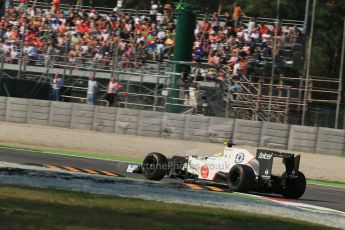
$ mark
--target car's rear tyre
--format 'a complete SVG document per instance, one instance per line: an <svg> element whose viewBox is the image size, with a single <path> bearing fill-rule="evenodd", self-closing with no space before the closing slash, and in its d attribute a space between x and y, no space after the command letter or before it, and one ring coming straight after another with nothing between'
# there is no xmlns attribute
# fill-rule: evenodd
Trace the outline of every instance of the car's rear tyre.
<svg viewBox="0 0 345 230"><path fill-rule="evenodd" d="M303 173L299 171L298 170L295 174L296 178L286 178L286 173L284 173L282 177L287 179L286 180L285 187L284 186L282 190L282 194L285 198L292 199L297 199L301 197L304 193L306 188L306 179Z"/></svg>
<svg viewBox="0 0 345 230"><path fill-rule="evenodd" d="M164 155L159 153L154 152L147 155L144 160L143 163L142 167L143 173L145 177L146 178L150 180L161 180L165 176L168 171L168 163L167 159Z"/></svg>
<svg viewBox="0 0 345 230"><path fill-rule="evenodd" d="M247 192L251 190L254 186L255 182L255 174L253 170L250 166L244 165L240 165L240 164L232 167L229 173L228 178L228 186L232 191L239 192Z"/></svg>

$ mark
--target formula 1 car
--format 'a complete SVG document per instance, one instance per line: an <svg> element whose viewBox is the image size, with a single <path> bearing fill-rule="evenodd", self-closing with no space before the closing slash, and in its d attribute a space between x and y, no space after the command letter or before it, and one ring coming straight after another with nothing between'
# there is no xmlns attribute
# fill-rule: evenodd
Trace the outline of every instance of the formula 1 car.
<svg viewBox="0 0 345 230"><path fill-rule="evenodd" d="M214 184L225 185L232 191L241 192L252 192L281 194L283 197L291 199L298 199L304 194L306 187L306 179L303 173L299 171L300 154L296 156L293 154L262 149L258 149L255 157L248 150L239 148L233 148L231 141L224 149L223 153L215 156L207 157L186 156L186 157L177 156L167 159L163 154L154 152L147 155L144 160L142 165L135 171L143 174L148 180L160 180L167 176L168 177L178 178L186 181L201 182L209 182ZM285 172L279 176L272 175L273 158L282 158L285 166Z"/></svg>

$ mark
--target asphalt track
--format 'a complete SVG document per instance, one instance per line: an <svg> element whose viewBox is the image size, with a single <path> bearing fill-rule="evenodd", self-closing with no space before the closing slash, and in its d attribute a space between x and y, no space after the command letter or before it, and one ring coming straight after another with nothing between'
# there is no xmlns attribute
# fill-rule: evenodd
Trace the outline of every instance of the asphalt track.
<svg viewBox="0 0 345 230"><path fill-rule="evenodd" d="M128 164L119 162L111 161L68 156L48 154L39 152L21 150L2 148L0 148L0 161L14 163L40 165L56 165L68 167L72 167L82 169L90 169L94 170L115 172L125 177L143 179L142 175L135 174L126 172ZM333 209L345 212L345 188L330 187L326 186L312 185L308 184L305 194L299 199L294 201ZM167 178L167 179L162 180L162 183L182 183L182 181Z"/></svg>

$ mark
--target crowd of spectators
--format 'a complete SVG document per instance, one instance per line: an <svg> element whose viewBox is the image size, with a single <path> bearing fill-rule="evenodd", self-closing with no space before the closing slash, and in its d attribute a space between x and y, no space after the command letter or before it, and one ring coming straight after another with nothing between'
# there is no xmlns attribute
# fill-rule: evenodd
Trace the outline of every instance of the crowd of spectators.
<svg viewBox="0 0 345 230"><path fill-rule="evenodd" d="M172 5L163 6L153 1L149 15L136 15L120 12L115 10L108 14L102 14L94 9L86 10L60 8L60 1L52 0L50 9L37 7L26 7L25 0L21 0L20 4L12 7L8 5L6 15L0 19L0 49L5 56L7 63L16 63L21 56L25 55L31 64L47 64L47 61L60 61L66 54L69 58L63 61L76 66L84 64L95 64L105 67L109 66L114 55L121 57L121 64L124 68L129 67L139 67L146 59L162 60L164 55L170 55L174 44L175 25L172 16ZM58 56L51 60L51 56Z"/></svg>
<svg viewBox="0 0 345 230"><path fill-rule="evenodd" d="M270 25L263 23L256 23L255 18L251 18L245 23L227 12L225 22L221 23L218 14L214 13L210 20L206 20L202 22L198 23L195 33L195 39L193 51L194 60L198 62L207 61L208 64L214 66L223 66L231 76L236 76L247 75L248 69L252 69L264 60L271 61L273 53L277 56L286 43L295 43L302 33L298 28L294 27L282 26L275 22ZM225 76L223 71L218 77L224 78ZM195 73L198 74L209 74L209 72ZM200 71L199 67L196 71Z"/></svg>
<svg viewBox="0 0 345 230"><path fill-rule="evenodd" d="M173 53L176 28L173 11L173 6L169 4L163 5L158 1L151 1L149 13L145 15L127 13L116 8L108 14L101 13L92 7L88 10L81 10L75 7L61 9L60 0L51 0L51 7L28 6L25 0L19 0L18 4L13 6L8 4L5 16L0 18L0 49L5 57L6 63L17 63L22 56L26 57L26 63L34 65L45 65L52 63L63 65L96 67L101 68L111 68L111 64L118 63L124 68L139 68L149 59L161 62L165 59L169 59ZM253 17L246 21L242 20L244 14L239 5L235 3L233 12L226 12L225 17L221 17L216 13L202 21L198 21L194 34L195 40L193 47L193 61L207 64L214 67L222 66L225 71L216 72L216 68L192 68L192 79L209 77L217 79L235 79L244 76L264 59L268 60L272 59L272 55L277 55L285 43L294 43L302 33L295 27L282 26L276 22L271 24L257 23ZM187 76L183 84L188 89L190 80ZM232 88L238 90L238 85L233 84ZM115 56L119 62L111 62Z"/></svg>
<svg viewBox="0 0 345 230"><path fill-rule="evenodd" d="M160 61L171 56L173 52L175 33L175 26L173 17L172 6L168 4L164 6L158 1L151 1L149 15L136 15L115 10L108 14L102 14L93 9L88 10L68 9L60 9L60 0L52 0L50 9L26 7L25 0L20 0L20 4L12 7L8 6L6 16L0 19L0 49L6 57L6 63L16 63L22 54L26 55L30 64L45 64L49 61L58 61L77 66L85 64L92 65L97 65L105 68L109 67L114 55L117 55L123 68L132 67L139 67L149 59ZM215 13L208 19L198 22L195 31L195 40L193 50L193 57L195 62L206 62L213 66L223 65L229 68L232 75L245 74L248 68L248 64L254 64L263 58L272 56L274 39L277 34L277 54L286 41L293 43L300 34L296 27L282 27L277 23L270 25L256 23L254 17L245 23L241 20L242 12L239 5L235 5L233 13L227 12L225 19L221 20L219 15ZM67 60L62 58L67 55ZM56 58L48 58L56 55Z"/></svg>

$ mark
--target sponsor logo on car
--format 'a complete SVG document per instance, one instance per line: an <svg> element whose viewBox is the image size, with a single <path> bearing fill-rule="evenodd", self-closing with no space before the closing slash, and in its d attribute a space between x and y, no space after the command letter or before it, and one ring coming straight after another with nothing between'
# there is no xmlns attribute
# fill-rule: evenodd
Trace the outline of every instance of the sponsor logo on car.
<svg viewBox="0 0 345 230"><path fill-rule="evenodd" d="M268 169L267 168L264 172L264 173L265 174L260 176L264 179L270 179L271 177L270 173Z"/></svg>
<svg viewBox="0 0 345 230"><path fill-rule="evenodd" d="M238 153L235 158L235 163L242 163L243 162L245 157L244 153Z"/></svg>
<svg viewBox="0 0 345 230"><path fill-rule="evenodd" d="M129 164L126 171L130 173L132 173L138 166L139 165L133 164Z"/></svg>
<svg viewBox="0 0 345 230"><path fill-rule="evenodd" d="M263 153L261 151L258 157L260 159L270 160L272 158L273 154L274 153L268 154L270 153Z"/></svg>
<svg viewBox="0 0 345 230"><path fill-rule="evenodd" d="M261 175L262 179L270 179L272 177L270 176L262 175L262 177Z"/></svg>
<svg viewBox="0 0 345 230"><path fill-rule="evenodd" d="M201 167L201 175L203 178L207 178L209 174L209 169L207 165L205 165Z"/></svg>

